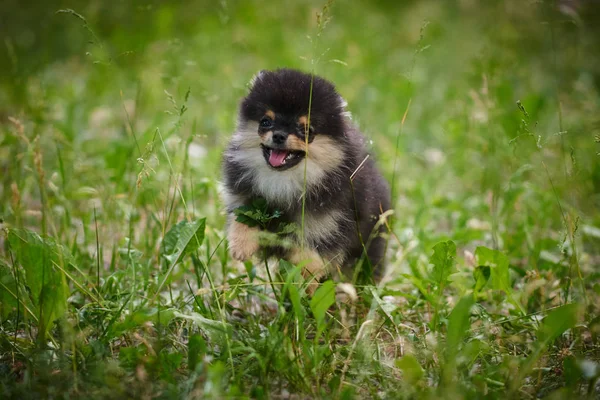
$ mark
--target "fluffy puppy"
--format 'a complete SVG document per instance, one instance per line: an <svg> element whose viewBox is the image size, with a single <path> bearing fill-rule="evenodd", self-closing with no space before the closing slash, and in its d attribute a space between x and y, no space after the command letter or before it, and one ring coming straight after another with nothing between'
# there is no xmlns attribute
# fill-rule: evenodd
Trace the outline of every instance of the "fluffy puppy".
<svg viewBox="0 0 600 400"><path fill-rule="evenodd" d="M321 78L290 69L281 69L274 71L261 71L251 83L251 89L240 105L237 129L224 153L223 163L224 195L228 217L228 238L231 255L237 260L247 260L255 254L282 257L295 264L302 263L304 276L317 279L336 268L346 273L352 271L358 260L369 261L361 264L372 267L376 278L382 267L385 243L381 235L385 226L378 224L379 216L390 208L390 197L388 185L366 152L364 138L354 125L345 109L346 104L331 83ZM238 207L249 206L257 198L265 199L270 213L276 213L279 222L294 223L299 229L286 235L295 244L291 246L265 245L260 241L260 229L237 221L234 212ZM306 189L304 218L302 222L303 194ZM277 224L264 228L275 232Z"/></svg>

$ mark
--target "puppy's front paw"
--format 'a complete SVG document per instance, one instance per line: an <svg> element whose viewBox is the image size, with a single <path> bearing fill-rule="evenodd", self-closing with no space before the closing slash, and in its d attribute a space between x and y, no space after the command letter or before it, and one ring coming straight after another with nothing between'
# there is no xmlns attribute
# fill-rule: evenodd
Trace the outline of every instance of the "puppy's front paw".
<svg viewBox="0 0 600 400"><path fill-rule="evenodd" d="M303 265L302 275L307 283L306 291L311 297L319 286L319 279L327 274L327 266L322 258L316 251L307 249L302 250L298 248L295 248L290 255L290 261L294 264L299 265L299 264Z"/></svg>
<svg viewBox="0 0 600 400"><path fill-rule="evenodd" d="M240 261L245 261L250 259L254 253L258 252L259 246L258 237L259 231L257 228L253 228L239 222L233 221L230 226L228 231L229 249L233 258Z"/></svg>

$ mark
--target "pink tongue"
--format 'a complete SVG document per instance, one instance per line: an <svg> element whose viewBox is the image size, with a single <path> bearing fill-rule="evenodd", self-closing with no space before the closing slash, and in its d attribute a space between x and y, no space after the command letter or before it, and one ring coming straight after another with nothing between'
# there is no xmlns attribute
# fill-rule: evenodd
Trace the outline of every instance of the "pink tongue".
<svg viewBox="0 0 600 400"><path fill-rule="evenodd" d="M285 159L288 154L288 151L284 150L280 150L272 149L269 156L269 164L274 167L278 167L284 164Z"/></svg>

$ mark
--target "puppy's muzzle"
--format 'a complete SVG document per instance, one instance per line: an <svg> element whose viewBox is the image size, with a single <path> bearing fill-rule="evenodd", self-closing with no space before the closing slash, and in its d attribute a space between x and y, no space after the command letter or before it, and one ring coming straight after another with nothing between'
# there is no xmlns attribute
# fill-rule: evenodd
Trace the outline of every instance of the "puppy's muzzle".
<svg viewBox="0 0 600 400"><path fill-rule="evenodd" d="M304 150L306 145L295 135L287 133L284 131L274 131L262 139L262 149L265 160L270 167L279 170L285 170L293 167L299 164L306 154Z"/></svg>
<svg viewBox="0 0 600 400"><path fill-rule="evenodd" d="M272 137L272 141L274 145L284 145L289 135L289 134L279 131L277 131L273 133Z"/></svg>

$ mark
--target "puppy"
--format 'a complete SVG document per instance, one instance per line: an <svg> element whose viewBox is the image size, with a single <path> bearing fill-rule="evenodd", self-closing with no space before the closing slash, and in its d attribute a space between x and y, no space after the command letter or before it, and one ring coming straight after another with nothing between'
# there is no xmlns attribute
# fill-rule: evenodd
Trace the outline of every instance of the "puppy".
<svg viewBox="0 0 600 400"><path fill-rule="evenodd" d="M253 255L282 257L294 264L303 264L303 276L318 279L335 270L350 274L358 262L376 278L380 275L385 251L384 224L378 223L380 215L390 208L390 197L388 185L366 152L365 139L353 124L345 108L346 104L331 83L321 78L290 69L281 69L274 71L261 71L251 83L251 89L240 105L237 128L223 156L224 198L228 215L228 241L232 258L239 260L249 260ZM261 227L245 225L235 214L236 208L249 206L258 198L265 200L269 213L275 213L278 224L270 224L261 230L275 232L282 223L294 223L297 229L284 235L292 246L265 244L260 241Z"/></svg>

